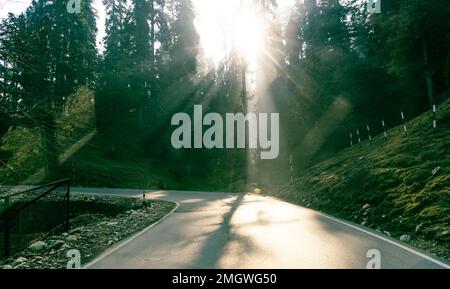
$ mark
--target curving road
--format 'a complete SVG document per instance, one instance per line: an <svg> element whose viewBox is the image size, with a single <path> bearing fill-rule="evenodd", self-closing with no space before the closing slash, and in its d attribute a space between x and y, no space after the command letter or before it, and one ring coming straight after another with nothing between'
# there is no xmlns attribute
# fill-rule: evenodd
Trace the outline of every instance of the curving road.
<svg viewBox="0 0 450 289"><path fill-rule="evenodd" d="M273 198L250 194L239 194L162 191L148 192L147 198L166 200L177 202L179 206L174 212L159 223L114 247L86 266L91 269L105 268L257 268L366 268L371 258L367 257L369 250L380 253L381 268L450 268L449 263L438 259L375 231L328 216L319 212L294 205ZM142 195L142 190L102 189L87 189L73 188L74 192L121 195Z"/></svg>

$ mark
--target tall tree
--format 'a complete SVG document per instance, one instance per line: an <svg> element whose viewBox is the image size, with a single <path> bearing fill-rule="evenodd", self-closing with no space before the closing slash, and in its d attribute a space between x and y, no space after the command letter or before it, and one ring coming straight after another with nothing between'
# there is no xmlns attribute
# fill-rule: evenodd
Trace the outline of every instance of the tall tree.
<svg viewBox="0 0 450 289"><path fill-rule="evenodd" d="M55 118L61 114L67 96L76 90L79 85L92 83L96 60L95 39L95 20L90 1L82 1L83 13L69 15L64 4L60 1L35 0L23 15L16 17L10 16L8 21L9 25L7 34L11 36L9 44L5 46L8 66L13 68L12 82L6 84L16 88L15 96L20 108L18 115L23 119L27 119L27 125L40 127L43 131L45 152L48 173L52 174L57 166L59 153L56 137L56 129Z"/></svg>
<svg viewBox="0 0 450 289"><path fill-rule="evenodd" d="M124 117L128 112L131 107L130 101L127 97L129 92L129 80L127 76L133 68L131 58L132 51L131 40L132 40L130 20L130 15L126 5L126 0L103 0L105 6L107 15L105 26L106 34L104 41L105 49L101 65L100 78L97 85L96 104L97 125L99 129L110 130L111 140L111 151L114 152L116 146L115 141L116 129L117 125L120 120L118 116Z"/></svg>

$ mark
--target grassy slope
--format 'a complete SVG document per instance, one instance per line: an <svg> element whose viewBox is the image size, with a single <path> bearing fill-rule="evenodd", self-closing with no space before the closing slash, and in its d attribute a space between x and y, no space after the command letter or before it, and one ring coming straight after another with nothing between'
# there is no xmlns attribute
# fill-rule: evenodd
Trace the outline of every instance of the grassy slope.
<svg viewBox="0 0 450 289"><path fill-rule="evenodd" d="M140 155L131 153L125 154L121 154L112 158L108 150L110 146L101 136L97 136L76 153L65 163L59 169L58 174L60 177L73 175L73 184L83 186L102 187L125 188L151 188L158 189L170 187L179 185L176 181L171 178L167 166L160 162L148 158L144 158Z"/></svg>
<svg viewBox="0 0 450 289"><path fill-rule="evenodd" d="M109 151L110 145L102 136L97 135L63 163L56 174L50 179L30 177L43 169L45 162L41 147L40 129L16 128L9 132L3 137L0 149L11 153L11 157L0 169L0 184L28 184L45 183L55 179L73 177L72 184L83 186L129 188L171 188L180 186L178 182L172 178L169 169L164 163L143 157L132 152L111 158ZM74 142L85 135L81 134L70 142Z"/></svg>
<svg viewBox="0 0 450 289"><path fill-rule="evenodd" d="M136 140L132 139L123 140L130 143L130 152L121 152L117 157L112 157L109 152L111 145L103 135L97 133L95 137L85 144L71 156L62 163L57 173L51 180L70 177L74 176L73 185L104 187L146 188L179 187L178 182L174 180L165 164L142 156L135 152ZM47 182L51 179L45 179L44 169L45 165L44 150L42 139L42 133L40 128L11 127L7 133L0 139L0 184L34 184ZM69 98L63 114L57 120L58 127L56 132L59 151L62 157L76 142L81 140L87 135L95 131L95 116L94 95L92 91L83 87Z"/></svg>
<svg viewBox="0 0 450 289"><path fill-rule="evenodd" d="M390 232L395 238L405 234L413 235L411 243L450 260L450 100L446 100L438 109L438 129L432 129L432 113L428 112L408 122L409 133L405 135L402 131L402 127L396 127L388 131L389 138L385 141L383 135L379 135L371 142L367 141L347 149L301 173L300 177L293 184L273 194L291 202L303 205L380 230ZM370 204L370 209L363 211L362 206ZM440 166L439 170L434 176L431 171Z"/></svg>
<svg viewBox="0 0 450 289"><path fill-rule="evenodd" d="M0 139L0 184L33 184L39 181L39 177L30 177L37 174L38 176L45 166L44 148L41 128L37 127L28 128L26 127L15 126L9 128L8 132ZM92 91L85 87L81 87L79 90L68 98L64 111L60 117L56 118L57 126L56 136L59 150L63 152L67 151L72 145L87 134L95 129L94 102L94 95Z"/></svg>

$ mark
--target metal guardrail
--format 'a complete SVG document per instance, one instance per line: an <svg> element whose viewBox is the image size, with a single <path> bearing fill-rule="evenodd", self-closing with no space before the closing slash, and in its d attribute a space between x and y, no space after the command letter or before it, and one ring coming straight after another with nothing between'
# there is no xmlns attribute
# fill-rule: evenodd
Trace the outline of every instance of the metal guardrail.
<svg viewBox="0 0 450 289"><path fill-rule="evenodd" d="M67 231L69 230L70 208L70 178L61 180L26 190L1 197L0 200L3 200L4 205L4 209L0 216L0 233L3 232L4 236L4 248L3 253L4 257L8 257L10 254L10 238L11 220L18 215L24 210L30 206L56 190L57 189L65 185L67 186L65 193L65 218L64 222L65 230ZM16 207L11 206L10 199L13 197L21 195L29 194L43 189L47 189L44 192L39 194L31 200L23 203Z"/></svg>

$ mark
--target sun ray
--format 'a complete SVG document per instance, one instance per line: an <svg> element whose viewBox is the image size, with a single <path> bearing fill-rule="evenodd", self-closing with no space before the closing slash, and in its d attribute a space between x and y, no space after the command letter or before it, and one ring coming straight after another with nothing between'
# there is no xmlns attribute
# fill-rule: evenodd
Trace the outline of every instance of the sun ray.
<svg viewBox="0 0 450 289"><path fill-rule="evenodd" d="M194 0L197 17L195 23L196 28L200 36L201 45L203 57L214 63L216 69L227 55L236 50L242 56L251 68L255 66L260 59L266 46L271 41L271 37L267 30L266 25L259 2L251 0ZM295 0L278 0L275 13L280 19L284 19L288 18L289 12L289 8L295 5Z"/></svg>

